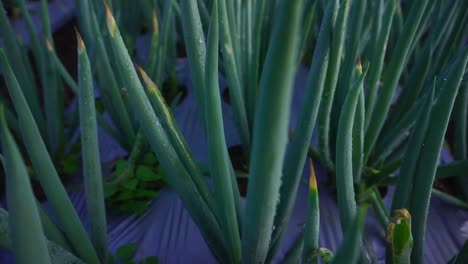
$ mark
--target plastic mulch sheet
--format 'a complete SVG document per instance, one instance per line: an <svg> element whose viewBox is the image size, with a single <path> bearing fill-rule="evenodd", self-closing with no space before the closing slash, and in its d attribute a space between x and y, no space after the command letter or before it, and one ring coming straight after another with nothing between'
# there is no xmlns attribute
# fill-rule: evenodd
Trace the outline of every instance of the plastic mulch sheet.
<svg viewBox="0 0 468 264"><path fill-rule="evenodd" d="M113 253L119 246L134 242L139 244L134 257L136 261L148 256L158 256L161 263L216 263L199 232L178 197L170 188L165 188L153 202L148 212L139 217L122 215L118 216L108 216L108 234L109 248ZM457 253L468 236L468 211L448 204L433 196L431 203L426 234L426 263L446 263L453 255ZM197 160L201 162L207 162L208 158L205 134L201 126L194 95L188 77L186 64L183 60L180 64L182 68L181 79L187 83L188 91L187 97L175 110L175 116L188 143L193 150ZM316 166L319 183L321 224L320 242L321 246L336 251L341 242L342 237L335 195L329 187L325 173L320 167ZM291 221L281 248L272 262L279 264L290 247L303 229L306 214L307 186L305 182L301 185ZM371 209L369 215L364 236L364 240L371 263L384 263L385 247L384 232L374 216ZM305 82L307 73L305 69L300 69L296 81L296 91L294 95L292 107L291 127L295 127L297 113L301 102L301 88ZM225 125L226 137L230 146L235 145L239 143L229 106L223 102L223 110ZM86 212L83 191L71 193L72 200L86 226ZM123 153L116 144L112 149L103 149L110 144L102 144L103 161L110 160ZM1 254L0 263L10 263L12 257L7 254ZM389 189L388 193L385 197L385 204L389 206L393 189ZM100 138L106 141L110 139L101 131ZM304 173L304 180L309 169L307 164Z"/></svg>

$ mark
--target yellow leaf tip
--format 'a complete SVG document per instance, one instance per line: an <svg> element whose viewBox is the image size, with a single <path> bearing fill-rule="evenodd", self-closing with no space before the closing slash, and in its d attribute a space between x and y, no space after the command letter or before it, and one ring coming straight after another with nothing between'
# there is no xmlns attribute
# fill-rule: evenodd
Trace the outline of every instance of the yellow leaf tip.
<svg viewBox="0 0 468 264"><path fill-rule="evenodd" d="M159 31L159 23L157 13L155 9L153 9L153 14L152 18L153 26L153 31L154 33L158 33Z"/></svg>
<svg viewBox="0 0 468 264"><path fill-rule="evenodd" d="M310 169L309 185L309 189L312 190L317 191L317 185L315 172L313 164L312 159L309 159Z"/></svg>
<svg viewBox="0 0 468 264"><path fill-rule="evenodd" d="M115 31L116 27L116 23L109 6L107 2L107 0L103 0L105 8L106 14L106 20L109 32L111 33L111 36L114 36Z"/></svg>
<svg viewBox="0 0 468 264"><path fill-rule="evenodd" d="M136 66L136 67L144 81L146 85L147 90L150 92L154 92L156 89L156 85L146 73L140 66Z"/></svg>
<svg viewBox="0 0 468 264"><path fill-rule="evenodd" d="M46 36L45 40L46 46L49 51L53 51L53 47L51 42ZM76 28L75 29L76 31Z"/></svg>
<svg viewBox="0 0 468 264"><path fill-rule="evenodd" d="M357 66L356 64L356 69L359 74L362 74L362 67L361 56L359 56L358 59Z"/></svg>
<svg viewBox="0 0 468 264"><path fill-rule="evenodd" d="M396 6L396 12L400 14L402 13L402 10L401 3L398 2Z"/></svg>
<svg viewBox="0 0 468 264"><path fill-rule="evenodd" d="M77 41L77 46L79 51L83 51L85 48L84 42L81 36L81 35L76 27L74 28L75 30Z"/></svg>

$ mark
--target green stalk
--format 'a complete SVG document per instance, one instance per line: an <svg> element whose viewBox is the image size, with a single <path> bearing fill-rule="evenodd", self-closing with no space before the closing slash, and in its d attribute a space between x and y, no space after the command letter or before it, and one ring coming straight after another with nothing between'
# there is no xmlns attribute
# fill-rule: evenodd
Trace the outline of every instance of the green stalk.
<svg viewBox="0 0 468 264"><path fill-rule="evenodd" d="M375 104L375 108L371 110L372 116L368 117L370 119L365 138L367 143L364 149L364 161L366 163L377 140L385 121L387 115L401 74L409 56L408 52L410 48L422 16L429 0L419 0L413 3L401 37L399 39L396 47L388 66L388 71L384 79L384 83L377 100Z"/></svg>
<svg viewBox="0 0 468 264"><path fill-rule="evenodd" d="M196 0L196 1L198 4L200 12L201 18L204 27L206 30L209 24L209 11L207 7L207 4L205 0Z"/></svg>
<svg viewBox="0 0 468 264"><path fill-rule="evenodd" d="M240 86L243 82L242 77L242 68L241 61L242 61L240 48L241 42L241 38L240 29L241 31L240 22L240 10L235 8L241 6L241 1L237 0L237 2L231 0L225 1L227 0L220 0L219 4L225 6L227 22L229 26L228 33L230 34L233 53L235 57L234 62L235 60L235 67L236 65ZM220 7L220 16L223 9L223 7ZM243 94L243 92L241 89L241 93ZM219 17L222 19L224 17ZM242 85L240 88L242 89ZM245 107L245 105L242 106Z"/></svg>
<svg viewBox="0 0 468 264"><path fill-rule="evenodd" d="M468 51L461 46L461 50L458 54L457 59L452 70L444 81L440 83L441 87L441 91L433 108L431 114L431 123L427 131L424 142L425 148L421 155L414 181L413 189L411 193L411 201L410 212L412 212L414 221L414 249L412 255L412 262L416 264L423 263L424 249L424 237L431 191L435 176L439 156L450 115L463 75L465 71L468 58Z"/></svg>
<svg viewBox="0 0 468 264"><path fill-rule="evenodd" d="M347 93L352 85L355 74L354 70L357 62L360 49L364 46L362 39L363 23L366 12L367 0L360 0L351 2L351 8L348 21L345 22L353 26L348 30L346 31L345 44L343 53L344 55L344 60L340 71L336 93L330 118L330 125L332 130L336 131L338 124L341 107L345 99ZM336 134L332 133L331 140L332 149L336 143ZM374 16L380 16L380 14L374 14Z"/></svg>
<svg viewBox="0 0 468 264"><path fill-rule="evenodd" d="M240 239L235 206L233 188L231 178L230 163L224 132L218 78L218 56L219 34L218 1L214 0L212 10L208 38L207 57L205 73L205 84L206 88L205 97L205 111L209 152L210 169L214 185L214 193L217 203L218 212L221 222L221 228L227 241L229 248L231 263L239 263L241 259L241 252Z"/></svg>
<svg viewBox="0 0 468 264"><path fill-rule="evenodd" d="M55 65L48 52L44 52L43 62L45 67L44 72L41 76L43 87L44 108L47 128L47 143L50 154L54 157L57 155L64 141L64 111L63 90Z"/></svg>
<svg viewBox="0 0 468 264"><path fill-rule="evenodd" d="M293 245L286 254L281 263L284 264L295 264L300 263L301 259L301 254L303 250L304 242L304 233L302 232L296 240Z"/></svg>
<svg viewBox="0 0 468 264"><path fill-rule="evenodd" d="M349 224L349 228L345 233L343 242L333 259L332 264L350 263L348 264L358 263L361 251L361 247L362 235L364 227L365 217L367 209L367 205L362 205L359 209Z"/></svg>
<svg viewBox="0 0 468 264"><path fill-rule="evenodd" d="M254 52L253 47L253 32L255 28L253 25L253 9L254 5L253 1L238 1L241 6L239 17L241 23L239 28L241 29L241 60L242 58L241 64L242 68L241 77L243 88L243 93L245 97L245 106L249 128L252 126L253 119L252 106L254 106L253 102L251 102L250 91L252 83L248 78L251 65L251 60Z"/></svg>
<svg viewBox="0 0 468 264"><path fill-rule="evenodd" d="M65 233L77 254L77 256L89 263L100 263L83 226L62 184L44 143L41 136L32 114L22 93L18 83L9 65L5 54L0 49L0 63L4 71L7 84L11 98L17 113L22 137L37 176L56 215L63 227Z"/></svg>
<svg viewBox="0 0 468 264"><path fill-rule="evenodd" d="M47 0L41 0L40 3L40 11L41 23L44 37L49 38L47 39L52 39L52 34L50 25L48 8L48 4Z"/></svg>
<svg viewBox="0 0 468 264"><path fill-rule="evenodd" d="M75 5L76 10L76 14L79 26L80 31L84 37L85 41L91 40L93 35L93 30L91 24L90 7L93 3L91 3L88 1L77 1Z"/></svg>
<svg viewBox="0 0 468 264"><path fill-rule="evenodd" d="M229 4L231 1L226 2L226 0L220 0L219 5L221 46L223 58L223 65L226 71L227 78L229 85L229 91L233 109L235 121L237 125L242 143L244 147L244 152L248 155L250 147L250 135L245 105L245 97L242 86L242 81L240 78L240 73L237 60L236 37L236 33L232 29L231 24L229 20L230 16L229 11Z"/></svg>
<svg viewBox="0 0 468 264"><path fill-rule="evenodd" d="M359 100L360 93L362 93L362 86L366 73L366 72L359 76L352 88L348 93L342 111L339 122L337 135L336 154L336 178L337 194L341 227L343 233L346 233L349 229L351 223L355 217L356 211L356 207L353 170L353 151L352 140L353 128L356 112L357 105Z"/></svg>
<svg viewBox="0 0 468 264"><path fill-rule="evenodd" d="M181 15L182 20L184 40L187 51L190 73L195 88L195 92L198 105L201 108L205 106L203 92L205 88L204 83L205 72L206 50L202 25L200 19L200 15L198 11L197 0L187 0L181 2L182 16ZM206 129L204 111L199 111L201 119Z"/></svg>
<svg viewBox="0 0 468 264"><path fill-rule="evenodd" d="M10 211L9 220L9 228L11 231L11 237L13 253L15 259L15 263L21 264L40 263L51 263L50 257L48 253L45 236L43 230L38 210L37 209L34 196L25 165L17 146L13 138L8 129L3 111L3 108L0 109L1 135L1 141L3 157L3 162L6 178L7 202Z"/></svg>
<svg viewBox="0 0 468 264"><path fill-rule="evenodd" d="M83 169L84 187L86 195L88 214L88 218L90 225L90 230L91 240L96 251L102 263L106 263L107 247L107 228L102 179L97 129L96 115L94 101L94 91L93 87L91 69L85 46L78 32L77 31L78 47L78 65L79 87L79 101L80 121Z"/></svg>
<svg viewBox="0 0 468 264"><path fill-rule="evenodd" d="M423 49L420 53L415 66L411 70L409 74L408 79L405 83L405 87L399 96L395 106L395 110L387 121L388 127L393 127L393 121L397 121L401 119L404 119L413 104L417 100L420 93L423 89L426 82L429 72L432 60L433 46L427 46L427 48Z"/></svg>
<svg viewBox="0 0 468 264"><path fill-rule="evenodd" d="M49 55L52 60L52 63L54 63L62 78L65 82L70 88L74 94L78 95L79 92L78 85L60 60L57 56L57 54L47 39L46 40L47 48L49 52ZM97 113L96 118L99 125L101 127L114 139L122 146L126 145L124 141L120 135L115 128L108 124L108 121L104 119L101 113Z"/></svg>
<svg viewBox="0 0 468 264"><path fill-rule="evenodd" d="M436 175L436 179L443 179L452 176L462 176L467 177L468 167L468 159L464 159L466 160L457 161L444 165L440 165L437 169Z"/></svg>
<svg viewBox="0 0 468 264"><path fill-rule="evenodd" d="M12 248L12 242L10 236L9 221L8 212L6 211L2 208L0 208L0 248L11 252ZM3 162L3 156L2 158L2 164Z"/></svg>
<svg viewBox="0 0 468 264"><path fill-rule="evenodd" d="M104 44L104 39L99 27L97 18L94 9L90 6L91 21L93 28L93 32L95 40L96 55L94 63L96 63L95 68L99 70L97 75L97 79L102 95L101 97L106 109L109 113L122 134L123 134L126 141L125 147L130 148L135 138L135 133L131 118L130 112L127 105L126 105L121 93L121 88L118 83L113 68L112 69L109 53Z"/></svg>
<svg viewBox="0 0 468 264"><path fill-rule="evenodd" d="M386 228L388 224L389 220L389 215L384 205L380 196L380 194L376 188L374 188L374 189L370 195L372 206L377 216L379 222L383 228Z"/></svg>
<svg viewBox="0 0 468 264"><path fill-rule="evenodd" d="M463 45L464 43L467 30L465 26L468 22L468 13L462 11L468 9L468 3L464 0L461 7L458 10L457 18L454 20L452 20L450 25L446 31L451 34L444 34L445 38L442 39L440 44L438 48L439 52L435 56L432 67L432 74L439 72L443 65L447 64L449 59L453 57L454 53L459 45Z"/></svg>
<svg viewBox="0 0 468 264"><path fill-rule="evenodd" d="M309 188L307 214L305 231L304 238L304 243L303 254L302 259L304 264L314 264L318 263L318 256L313 254L319 247L320 216L319 203L319 198L317 184L313 165L312 160L309 160L310 168Z"/></svg>
<svg viewBox="0 0 468 264"><path fill-rule="evenodd" d="M39 35L36 29L36 24L31 17L30 13L25 0L19 0L18 2L22 16L26 25L26 29L27 29L31 44L30 46L34 57L36 62L39 67L39 74L42 75L45 68L45 64L43 62L44 56L41 43L39 39Z"/></svg>
<svg viewBox="0 0 468 264"><path fill-rule="evenodd" d="M71 89L75 94L78 94L78 85L58 57L50 41L51 40L46 39L46 45L48 50L49 58L52 60L50 61L58 71L65 82Z"/></svg>
<svg viewBox="0 0 468 264"><path fill-rule="evenodd" d="M48 49L41 51L42 55L42 67L45 67L41 72L41 78L43 86L43 94L48 140L48 144L49 150L54 158L64 142L64 108L63 87L56 68L51 57ZM51 30L48 11L48 4L46 0L41 0L40 7L40 12L41 24L43 32L43 39L49 40L49 44L53 47L54 45ZM42 43L42 47L44 47L44 43Z"/></svg>
<svg viewBox="0 0 468 264"><path fill-rule="evenodd" d="M442 200L447 203L466 209L468 209L468 203L456 197L446 193L433 188L431 191L431 194L434 195Z"/></svg>
<svg viewBox="0 0 468 264"><path fill-rule="evenodd" d="M210 210L216 212L214 200L213 196L193 156L193 154L186 142L174 117L161 92L157 86L141 68L139 68L141 77L145 83L148 98L166 133L170 141L172 146L181 160L185 169L186 169Z"/></svg>
<svg viewBox="0 0 468 264"><path fill-rule="evenodd" d="M416 61L416 63L409 73L409 80L405 85L406 89L403 90L395 107L395 111L392 115L392 120L399 120L403 114L407 112L408 109L415 100L423 87L432 64L431 63L435 48L438 46L451 21L456 18L455 13L460 1L456 1L455 3L451 3L441 11L437 18L433 22L433 29L430 30L430 35L429 40L426 41L420 53L419 51Z"/></svg>
<svg viewBox="0 0 468 264"><path fill-rule="evenodd" d="M364 142L364 132L365 106L364 87L362 82L359 89L362 91L359 96L358 101L356 108L355 119L353 126L352 137L352 147L353 173L354 183L358 184L361 180L361 175L363 163L362 161L363 157L362 157ZM362 66L359 60L356 72L358 76L362 75Z"/></svg>
<svg viewBox="0 0 468 264"><path fill-rule="evenodd" d="M170 42L171 35L172 31L171 32L173 21L174 16L173 5L172 0L165 2L163 11L164 15L161 30L161 34L158 38L157 53L157 60L155 70L156 71L150 72L151 76L154 76L157 85L161 86L162 84L165 72L164 71L167 66L167 59L170 47L172 46Z"/></svg>
<svg viewBox="0 0 468 264"><path fill-rule="evenodd" d="M48 253L53 264L86 264L81 260L79 259L71 253L65 248L61 245L49 240L46 241L47 245ZM6 250L11 252L13 248L11 237L10 230L8 226L9 218L9 213L0 207L0 247ZM47 231L44 226L44 231L47 236ZM42 222L45 219L41 217ZM33 261L37 261L36 259Z"/></svg>
<svg viewBox="0 0 468 264"><path fill-rule="evenodd" d="M277 13L277 17L260 84L260 90L263 99L258 102L258 106L255 116L254 134L251 156L251 168L249 178L249 186L247 194L247 201L243 223L242 244L243 259L244 263L255 263L264 262L267 255L273 230L273 223L281 182L281 175L288 138L288 127L294 77L296 66L300 32L301 10L303 6L302 0L282 1Z"/></svg>
<svg viewBox="0 0 468 264"><path fill-rule="evenodd" d="M13 111L10 110L10 103L7 101L8 100L1 95L0 96L0 105L4 105L5 106L4 110L8 126L9 126L10 131L14 134L19 134L20 132L19 126L18 123L16 116Z"/></svg>
<svg viewBox="0 0 468 264"><path fill-rule="evenodd" d="M158 47L160 44L161 40L159 36L159 21L156 9L153 9L152 16L152 35L150 47L150 52L148 60L148 63L146 67L146 71L150 73L154 73L156 71L158 60L158 52L159 48Z"/></svg>
<svg viewBox="0 0 468 264"><path fill-rule="evenodd" d="M44 233L48 239L49 240L59 245L63 248L68 251L72 251L72 248L61 229L59 227L54 221L51 217L44 209L40 203L36 200L36 203L41 221L44 231Z"/></svg>
<svg viewBox="0 0 468 264"><path fill-rule="evenodd" d="M375 164L387 159L403 142L408 136L406 133L401 132L410 130L417 120L418 114L425 101L426 96L422 96L422 98L417 100L413 101L412 106L410 107L402 118L393 122L388 122L388 127L384 134L382 134L374 149L374 153L376 153L370 160L370 164Z"/></svg>
<svg viewBox="0 0 468 264"><path fill-rule="evenodd" d="M180 196L185 206L199 228L201 232L212 251L219 260L226 260L228 255L226 245L222 238L220 227L213 212L208 207L202 196L181 162L170 142L159 120L153 110L151 105L139 80L132 62L110 10L107 7L106 14L107 25L110 35L110 41L114 55L116 59L119 70L125 73L123 77L126 85L130 102L139 119L142 130L156 156L157 156L163 169L167 174L170 184Z"/></svg>
<svg viewBox="0 0 468 264"><path fill-rule="evenodd" d="M303 31L304 29L303 40L302 38L300 49L301 53L299 59L300 60L305 56L308 49L312 47L311 43L313 43L312 39L313 39L316 22L318 15L317 4L318 6L318 2L319 1L313 0L308 2L309 5L306 5L307 10L304 14L303 19L304 26Z"/></svg>
<svg viewBox="0 0 468 264"><path fill-rule="evenodd" d="M423 142L424 140L424 136L428 129L430 122L430 114L434 100L435 86L436 80L431 90L427 94L425 99L418 111L416 124L414 126L413 131L408 140L407 146L408 146L400 169L400 173L398 181L396 185L395 195L392 204L392 211L403 208L408 208L409 206L412 187L414 182L414 178L419 160L419 153L421 153L424 148Z"/></svg>
<svg viewBox="0 0 468 264"><path fill-rule="evenodd" d="M15 37L16 36L10 24L1 0L0 3L0 32L2 32L2 37L4 46L7 51L7 57L11 64L12 69L18 77L22 91L25 95L29 107L33 110L34 118L40 129L41 133L45 133L44 117L41 110L37 88L29 75L27 70L22 63L24 60L22 57L18 43ZM21 11L27 23L28 21L29 15L23 5L23 1L20 2ZM30 35L36 35L30 33Z"/></svg>
<svg viewBox="0 0 468 264"><path fill-rule="evenodd" d="M268 258L271 259L276 251L280 241L289 221L297 196L297 192L306 158L316 121L325 80L328 65L331 42L331 36L332 28L337 16L339 5L337 0L328 2L326 13L323 19L317 42L317 46L313 56L311 68L308 75L304 100L300 111L299 122L296 126L295 133L292 139L291 145L287 155L283 169L283 174L281 179L283 183L280 189L280 199L275 216L274 226L276 227L273 233L272 238L270 254Z"/></svg>
<svg viewBox="0 0 468 264"><path fill-rule="evenodd" d="M330 128L331 112L335 95L336 88L341 65L341 59L345 42L345 36L349 11L352 0L343 0L341 3L336 22L333 28L332 44L331 46L329 66L327 70L327 74L325 82L325 86L322 98L320 109L318 116L319 128L319 148L323 157L325 162L330 166L333 167L333 162L330 150Z"/></svg>
<svg viewBox="0 0 468 264"><path fill-rule="evenodd" d="M247 115L249 123L249 127L252 131L253 127L253 121L255 113L256 98L258 91L259 74L260 68L260 52L262 32L263 21L265 12L266 0L257 0L256 4L253 8L254 10L252 35L251 52L247 68L247 73L245 77L249 83L247 86L247 91L245 95L246 99L247 107Z"/></svg>
<svg viewBox="0 0 468 264"><path fill-rule="evenodd" d="M375 28L372 32L376 39L371 52L372 56L370 62L373 65L370 70L367 84L366 105L365 109L366 115L366 124L365 129L368 130L369 125L376 103L379 85L384 64L384 60L391 28L397 4L395 0L387 1L384 13L381 19L378 13Z"/></svg>

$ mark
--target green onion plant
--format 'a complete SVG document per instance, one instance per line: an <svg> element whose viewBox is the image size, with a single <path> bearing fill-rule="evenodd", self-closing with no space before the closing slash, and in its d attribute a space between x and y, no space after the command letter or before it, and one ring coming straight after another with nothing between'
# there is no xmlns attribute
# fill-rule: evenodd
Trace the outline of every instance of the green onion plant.
<svg viewBox="0 0 468 264"><path fill-rule="evenodd" d="M286 0L264 1L203 0L155 1L136 3L124 1L77 1L77 16L83 40L78 36L78 82L64 67L55 53L50 28L45 27L43 38L37 36L28 17L33 52L44 93L44 111L38 99L37 89L25 49L14 36L4 12L0 12L0 27L5 44L0 63L11 100L0 97L3 106L1 129L2 159L7 177L8 215L2 213L2 221L9 221L9 226L0 238L0 246L12 250L18 263L29 263L28 253L43 263L58 263L50 245L86 263L107 263L106 220L104 191L121 181L120 176L103 183L96 130L99 123L130 153L124 172L133 171L147 148L154 152L171 188L178 194L218 263L271 263L279 251L297 199L307 199L307 216L303 230L283 261L287 263L340 263L367 263L364 232L367 208L373 207L387 241L387 263L424 263L424 244L431 193L460 206L466 206L468 137L467 130L468 110L466 29L468 2L457 0L417 0L402 2L395 0ZM52 139L63 139L65 125L63 115L63 83L67 84L78 98L84 185L91 226L88 237L69 199L51 158L59 147ZM185 54L202 125L207 135L208 169L200 166L182 133L163 92L167 83L176 83L176 57ZM226 79L234 119L247 165L248 188L246 198L241 197L236 172L229 156L222 106L221 76ZM320 206L318 193L321 188L336 189L341 229L344 238L336 252L320 247ZM51 219L32 195L27 171L15 141L23 142L27 155L57 217L57 222ZM327 169L328 181L318 180L311 163L307 198L297 196L307 158ZM300 66L308 69L307 82L300 84L302 100L299 106L297 124L290 121L295 76ZM135 63L136 40L142 28L150 32L148 60L141 65ZM454 176L461 189L450 195L434 188L434 183ZM110 115L114 128L96 107L93 80L99 88L104 111ZM396 188L392 203L387 209L379 192L380 188ZM440 164L440 153L445 146L454 155L455 162ZM466 258L466 245L452 262L459 263ZM48 25L45 0L41 24ZM318 133L318 146L310 145L314 131ZM31 223L28 229L18 228L25 222ZM30 236L41 242L31 245Z"/></svg>

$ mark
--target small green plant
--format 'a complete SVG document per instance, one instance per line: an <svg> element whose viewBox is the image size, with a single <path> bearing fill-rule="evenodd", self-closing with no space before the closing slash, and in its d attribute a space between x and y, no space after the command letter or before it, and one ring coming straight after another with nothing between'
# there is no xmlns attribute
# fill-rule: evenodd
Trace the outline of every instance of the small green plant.
<svg viewBox="0 0 468 264"><path fill-rule="evenodd" d="M119 263L126 264L157 264L159 263L158 258L154 256L150 256L143 259L137 262L133 260L132 259L134 253L138 246L136 243L128 243L118 248L115 255L109 255L108 258L107 264L115 264Z"/></svg>
<svg viewBox="0 0 468 264"><path fill-rule="evenodd" d="M147 211L150 202L157 197L159 189L168 184L164 173L153 153L146 153L132 165L128 164L127 160L122 159L117 161L115 166L115 170L107 181L104 187L107 208L113 211L129 213L140 215Z"/></svg>

